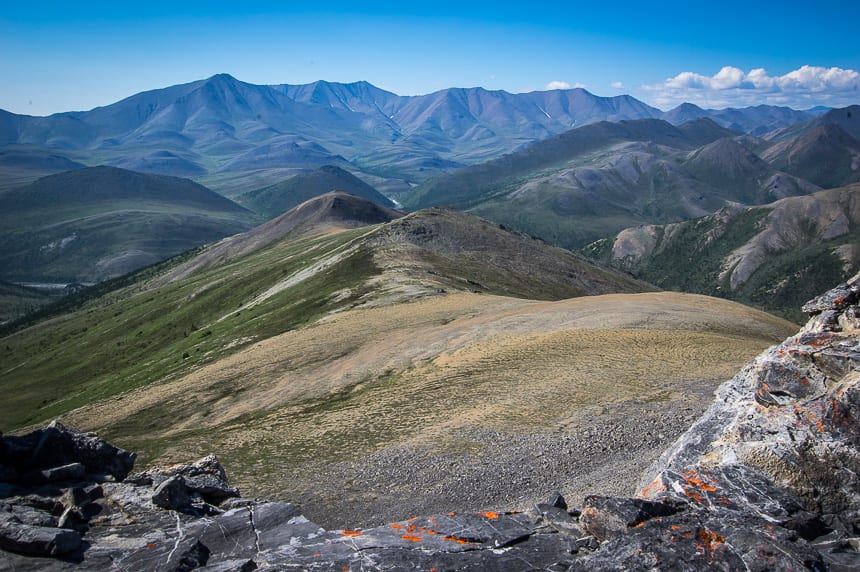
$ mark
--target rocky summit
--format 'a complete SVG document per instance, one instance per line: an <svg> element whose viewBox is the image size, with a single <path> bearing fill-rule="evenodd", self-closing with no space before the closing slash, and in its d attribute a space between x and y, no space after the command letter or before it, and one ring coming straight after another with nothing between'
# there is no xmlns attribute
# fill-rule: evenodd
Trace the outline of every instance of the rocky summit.
<svg viewBox="0 0 860 572"><path fill-rule="evenodd" d="M326 530L307 520L293 504L245 499L228 482L223 466L211 455L196 462L133 473L134 454L115 447L98 438L55 423L27 435L2 437L0 462L0 570L195 570L218 571L277 570L648 570L655 569L860 570L860 344L860 275L803 306L811 318L798 334L767 350L719 389L712 407L645 473L637 498L589 496L580 509L572 508L555 492L529 512L445 513L416 517L365 530Z"/></svg>

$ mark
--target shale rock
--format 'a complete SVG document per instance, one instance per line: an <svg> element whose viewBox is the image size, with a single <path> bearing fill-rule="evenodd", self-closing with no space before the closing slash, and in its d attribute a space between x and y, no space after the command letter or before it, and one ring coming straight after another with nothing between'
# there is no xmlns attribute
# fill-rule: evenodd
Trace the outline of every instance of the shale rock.
<svg viewBox="0 0 860 572"><path fill-rule="evenodd" d="M500 511L422 516L365 529L325 530L310 521L292 504L241 499L214 455L186 465L156 468L127 477L134 455L57 423L26 436L0 436L0 570L200 570L214 572L261 570L640 570L860 570L860 276L805 305L813 316L801 332L767 351L718 389L714 404L644 475L637 498L587 497L581 510L571 510L558 492L526 514Z"/></svg>

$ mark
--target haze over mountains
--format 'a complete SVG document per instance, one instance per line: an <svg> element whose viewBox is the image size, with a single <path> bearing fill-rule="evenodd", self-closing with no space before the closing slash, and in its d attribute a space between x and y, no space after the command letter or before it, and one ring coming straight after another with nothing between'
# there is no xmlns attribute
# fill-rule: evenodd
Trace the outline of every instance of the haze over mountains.
<svg viewBox="0 0 860 572"><path fill-rule="evenodd" d="M204 80L136 94L117 103L88 111L61 113L46 117L23 116L0 111L0 145L23 145L73 151L86 150L85 165L108 164L141 171L193 177L228 194L236 188L229 173L257 172L259 187L278 181L297 168L313 168L332 163L381 177L381 190L408 190L404 182L417 183L437 174L493 158L570 129L599 121L651 118L661 118L677 123L708 116L723 127L758 134L813 118L815 113L765 106L744 109L712 111L686 106L665 113L629 96L598 97L581 88L514 94L477 88L453 88L421 96L399 96L363 82L344 84L319 81L308 85L254 86L222 73Z"/></svg>

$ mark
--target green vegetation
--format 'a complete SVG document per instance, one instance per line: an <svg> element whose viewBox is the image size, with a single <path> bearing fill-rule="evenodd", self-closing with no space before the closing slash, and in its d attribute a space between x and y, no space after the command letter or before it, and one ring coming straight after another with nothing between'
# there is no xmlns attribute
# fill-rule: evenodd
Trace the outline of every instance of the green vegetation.
<svg viewBox="0 0 860 572"><path fill-rule="evenodd" d="M761 230L760 223L769 212L763 209L749 209L732 219L725 228L718 228L719 222L714 216L673 225L671 234L664 232L647 264L633 271L642 278L667 290L701 293L709 295L718 295L729 290L728 284L718 278L723 260L727 255L747 242ZM708 240L717 231L720 240Z"/></svg>
<svg viewBox="0 0 860 572"><path fill-rule="evenodd" d="M0 194L0 278L11 281L32 282L98 282L165 259L184 251L248 229L258 220L255 215L212 191L187 179L142 174L115 168L98 167L82 169L45 177L29 185Z"/></svg>
<svg viewBox="0 0 860 572"><path fill-rule="evenodd" d="M0 405L2 430L40 422L85 404L182 373L241 348L254 341L298 327L336 308L350 304L367 292L363 283L377 271L367 250L352 251L343 261L288 287L253 306L246 307L269 288L347 244L363 231L346 231L335 236L276 245L254 255L231 262L224 267L195 274L182 281L149 290L139 283L81 303L77 311L38 323L5 338L0 353L0 381L8 397ZM349 289L347 295L335 298L331 295Z"/></svg>
<svg viewBox="0 0 860 572"><path fill-rule="evenodd" d="M806 219L797 226L780 218L793 243L790 247L768 249L755 270L746 281L732 288L730 281L731 272L725 269L729 255L748 244L753 238L772 224L769 218L773 207L743 209L734 214L716 215L656 228L656 245L651 253L632 263L627 260L613 260L613 239L604 239L593 243L582 249L584 255L628 270L636 277L668 290L698 293L727 298L760 308L799 323L806 319L800 308L806 301L850 277L860 261L854 259L844 260L834 252L841 245L854 252L853 245L860 243L860 230L856 229L835 239L821 241L816 221ZM829 198L822 193L822 204L844 192L846 197L853 191L849 189L824 192L836 194ZM825 206L820 206L822 212L828 212Z"/></svg>

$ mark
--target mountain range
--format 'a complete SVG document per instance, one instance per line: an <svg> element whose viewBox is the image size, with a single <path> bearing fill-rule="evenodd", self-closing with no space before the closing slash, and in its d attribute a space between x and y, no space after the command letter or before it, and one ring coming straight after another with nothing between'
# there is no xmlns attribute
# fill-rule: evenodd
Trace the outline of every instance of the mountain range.
<svg viewBox="0 0 860 572"><path fill-rule="evenodd" d="M324 526L378 526L411 511L470 511L489 506L531 507L547 490L620 496L636 492L624 484L651 462L710 404L715 387L761 350L797 331L788 308L858 270L859 108L800 112L771 107L710 111L686 105L665 113L626 96L602 99L580 89L522 94L455 88L424 96L400 97L365 83L256 86L223 76L139 94L107 107L40 118L0 113L0 302L13 308L46 304L44 295L14 282L99 282L0 327L0 431L8 433L58 418L140 452L143 465L217 451L246 493L299 502ZM750 406L769 416L788 394L765 388ZM815 317L816 328L834 328L835 312ZM826 367L848 363L840 353Z"/></svg>
<svg viewBox="0 0 860 572"><path fill-rule="evenodd" d="M766 106L716 111L685 105L665 113L630 96L600 97L580 88L514 94L477 88L452 88L422 96L399 96L364 82L345 84L320 81L305 85L256 85L242 82L224 73L207 79L137 94L109 106L36 118L0 111L0 146L16 145L19 153L52 154L89 165L106 164L139 171L191 177L229 196L235 188L231 174L255 172L261 183L276 183L296 169L333 164L380 178L372 184L386 193L407 190L409 185L456 168L488 160L565 131L599 121L659 118L675 123L706 117L727 128L758 134L813 118L816 113ZM13 168L28 167L35 174L47 174L53 166L23 158Z"/></svg>
<svg viewBox="0 0 860 572"><path fill-rule="evenodd" d="M595 123L540 141L520 151L431 180L415 188L403 201L407 207L418 208L441 204L466 209L519 230L572 249L636 224L676 222L703 216L731 204L765 204L784 197L811 194L825 186L850 184L860 173L860 157L852 149L860 143L836 124L826 124L827 114L804 125L788 145L726 130L708 119L696 119L677 126L655 119ZM814 158L824 154L829 156L831 168L823 178Z"/></svg>

